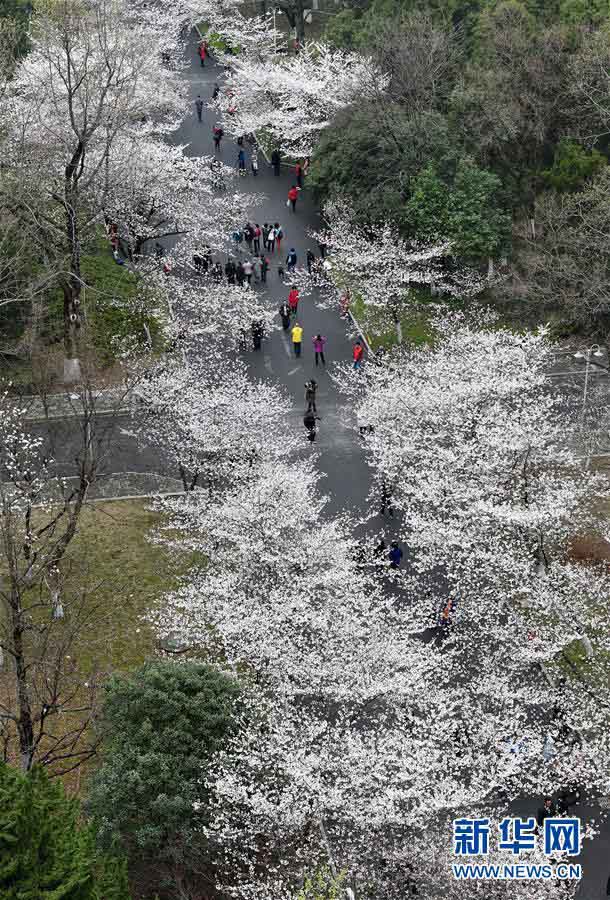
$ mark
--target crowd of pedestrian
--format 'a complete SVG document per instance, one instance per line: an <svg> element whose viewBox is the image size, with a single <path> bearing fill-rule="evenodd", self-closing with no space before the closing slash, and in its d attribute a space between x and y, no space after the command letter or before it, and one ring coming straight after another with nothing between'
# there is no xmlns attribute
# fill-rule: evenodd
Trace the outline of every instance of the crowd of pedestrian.
<svg viewBox="0 0 610 900"><path fill-rule="evenodd" d="M193 255L193 265L198 274L211 276L216 282L240 287L266 283L274 260L280 282L296 272L299 260L296 248L292 246L282 253L284 230L280 221L258 223L247 221L242 228L236 228L231 236L233 252L227 255L226 261L214 260L209 246ZM301 359L305 330L298 316L300 293L297 283L292 283L285 298L278 307L283 332L289 332L295 358ZM235 166L240 177L245 177L248 170L256 177L259 171L258 147L255 135L239 135L236 140ZM292 182L287 192L286 205L292 214L296 214L299 199L310 165L309 158L292 163ZM309 441L315 441L318 421L316 401L317 382L312 378L305 386L306 407L303 419ZM217 158L225 135L222 125L217 122L211 127L215 158L210 162L217 188L224 187L222 164ZM310 338L316 368L326 367L327 337L317 330ZM253 348L260 351L265 332L262 321L254 321L250 328ZM276 146L271 153L269 162L275 176L279 177L283 166L281 151ZM357 341L352 349L353 369L360 369L364 355L364 348L361 341ZM394 569L399 568L402 553L397 545L393 544L389 550L389 564ZM311 248L306 248L305 259L308 274L312 275L318 260ZM203 122L205 102L199 93L194 103L198 121ZM199 44L198 53L203 68L209 53L209 46L205 40ZM220 87L216 81L213 88L211 107L218 106ZM231 104L231 90L225 89L228 100L227 110L229 114L235 111ZM242 328L240 339L244 348L248 345L247 331ZM325 260L326 244L319 242L320 260ZM249 159L245 143L249 144Z"/></svg>

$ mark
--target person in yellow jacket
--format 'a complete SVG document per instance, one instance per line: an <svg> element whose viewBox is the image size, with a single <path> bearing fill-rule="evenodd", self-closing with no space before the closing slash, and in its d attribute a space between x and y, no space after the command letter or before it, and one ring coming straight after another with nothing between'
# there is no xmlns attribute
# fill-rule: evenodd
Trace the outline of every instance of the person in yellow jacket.
<svg viewBox="0 0 610 900"><path fill-rule="evenodd" d="M303 329L298 322L296 322L292 329L291 334L294 348L295 356L300 357L301 353L302 337L303 333Z"/></svg>

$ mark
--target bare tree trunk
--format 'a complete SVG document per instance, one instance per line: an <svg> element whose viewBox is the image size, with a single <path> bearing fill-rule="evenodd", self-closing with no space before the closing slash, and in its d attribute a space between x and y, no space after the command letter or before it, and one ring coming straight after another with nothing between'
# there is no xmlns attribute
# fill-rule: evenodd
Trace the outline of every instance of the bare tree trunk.
<svg viewBox="0 0 610 900"><path fill-rule="evenodd" d="M17 746L23 771L27 771L37 762L43 765L59 764L58 774L72 770L97 752L99 736L90 736L88 729L94 709L96 683L92 683L87 703L80 700L81 683L70 653L83 628L92 628L96 608L89 608L87 580L83 581L84 591L63 592L63 575L60 566L77 531L84 504L102 458L101 437L96 442L95 431L111 441L112 429L107 423L97 425L92 390L83 388L81 399L83 410L75 472L77 484L70 488L52 471L43 445L35 445L23 419L23 412L9 399L0 400L0 421L7 423L6 431L0 430L0 454L9 460L9 479L0 481L0 570L6 573L0 580L0 647L6 664L3 676L11 691L0 694L0 740ZM116 410L120 409L124 398L118 398Z"/></svg>
<svg viewBox="0 0 610 900"><path fill-rule="evenodd" d="M23 615L21 602L18 592L13 588L10 601L12 625L12 651L14 656L17 709L16 723L19 741L21 767L23 771L29 771L33 763L35 747L34 734L34 729L27 673L26 655L23 641L24 631Z"/></svg>
<svg viewBox="0 0 610 900"><path fill-rule="evenodd" d="M305 42L305 32L304 9L304 4L303 0L294 0L295 10L295 16L296 22L295 21L296 38L301 45Z"/></svg>
<svg viewBox="0 0 610 900"><path fill-rule="evenodd" d="M64 299L64 349L65 353L64 370L64 381L68 383L81 380L80 362L78 356L78 339L81 322L81 293L82 289L81 266L81 253L77 214L78 192L78 182L84 168L85 148L80 140L65 170L64 205L66 216L66 233L70 256L70 274L64 281L63 287Z"/></svg>
<svg viewBox="0 0 610 900"><path fill-rule="evenodd" d="M397 342L400 346L403 342L402 324L400 318L400 314L401 304L395 299L393 299L390 304L390 309L396 332Z"/></svg>
<svg viewBox="0 0 610 900"><path fill-rule="evenodd" d="M291 28L294 29L297 40L302 44L305 40L304 19L304 4L303 0L291 0L291 3L280 3L279 5L286 17Z"/></svg>

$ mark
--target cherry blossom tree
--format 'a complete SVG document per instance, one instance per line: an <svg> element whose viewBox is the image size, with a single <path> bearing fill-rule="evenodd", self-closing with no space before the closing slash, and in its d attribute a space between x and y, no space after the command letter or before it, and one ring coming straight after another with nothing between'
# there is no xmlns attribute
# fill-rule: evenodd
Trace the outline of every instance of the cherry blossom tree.
<svg viewBox="0 0 610 900"><path fill-rule="evenodd" d="M226 128L233 133L240 134L266 129L281 150L296 156L310 156L319 132L327 126L335 114L342 108L382 90L385 80L371 60L363 56L333 49L320 44L308 43L298 54L279 58L270 61L268 57L251 54L240 55L232 61L230 76L227 80L228 91L222 96L221 109L234 111L225 117Z"/></svg>
<svg viewBox="0 0 610 900"><path fill-rule="evenodd" d="M3 390L0 394L0 615L0 736L5 760L18 762L25 772L35 764L51 766L58 775L72 770L94 755L100 739L90 727L95 713L98 678L94 662L86 684L74 661L75 647L82 647L83 634L89 637L107 614L96 601L97 582L93 588L81 560L77 586L70 577L72 567L71 550L91 487L95 483L118 410L124 402L124 393L117 391L114 410L106 409L102 421L96 413L96 397L90 384L83 386L74 407L76 430L73 470L63 478L58 475L47 440L32 434L27 422L28 404Z"/></svg>
<svg viewBox="0 0 610 900"><path fill-rule="evenodd" d="M98 237L109 192L97 190L101 180L115 188L118 182L113 167L113 149L119 137L126 133L137 134L162 133L177 125L186 102L184 88L172 72L161 64L161 52L143 23L131 20L126 5L105 0L91 5L66 2L43 5L32 21L32 48L19 65L7 89L1 116L5 173L2 184L2 201L17 218L42 258L47 274L46 285L61 287L64 299L65 376L69 381L79 378L78 349L83 281L81 269L81 256Z"/></svg>
<svg viewBox="0 0 610 900"><path fill-rule="evenodd" d="M217 356L204 362L191 361L186 365L169 360L150 371L136 385L133 392L134 410L138 425L146 442L157 446L170 463L178 469L185 491L198 487L205 488L206 497L215 495L229 484L246 479L261 460L289 453L294 449L294 439L286 428L285 419L290 407L286 399L278 389L265 383L250 381L242 365Z"/></svg>
<svg viewBox="0 0 610 900"><path fill-rule="evenodd" d="M572 745L559 749L551 770L542 762L545 717L556 696L544 680L532 681L532 659L524 653L522 671L529 676L514 688L515 667L502 662L507 642L498 648L481 627L453 646L428 645L413 636L423 617L420 609L393 607L374 586L368 567L359 565L348 522L324 519L324 499L318 496L311 462L267 461L252 469L247 479L211 500L203 491L169 501L171 542L197 550L207 561L194 578L167 599L155 620L161 636L219 658L251 684L252 706L234 743L221 755L210 785L216 798L209 833L225 860L223 888L235 897L291 897L302 874L325 862L334 872L347 871L360 896L404 897L405 872L418 871L424 860L404 850L412 833L429 835L438 817L439 846L448 839L441 826L455 812L492 811L525 792L545 791L574 777L577 757ZM606 739L579 751L578 774L605 784ZM599 736L605 713L593 711L589 723ZM416 593L409 598L422 606L425 599ZM518 741L519 755L508 751Z"/></svg>
<svg viewBox="0 0 610 900"><path fill-rule="evenodd" d="M454 594L465 661L478 643L486 649L478 664L496 678L508 685L518 671L528 684L535 666L542 665L557 677L577 644L589 659L591 683L601 683L605 677L605 633L601 601L610 588L605 568L581 565L570 559L570 542L576 535L606 533L598 502L608 492L605 480L582 469L565 435L568 427L563 399L553 394L546 376L551 347L545 333L518 335L500 329L472 330L464 322L446 321L438 324L441 337L433 346L393 356L386 365L371 368L353 389L364 393L357 413L373 427L365 443L377 472L377 484L391 490L395 507L404 519L404 535L413 553L411 564L421 575L442 568ZM587 689L575 679L562 684L558 711L570 734L588 734L591 747L601 739L601 724ZM570 780L570 759L555 760L554 776ZM585 750L591 782L599 778L593 757ZM423 609L422 627L435 610Z"/></svg>
<svg viewBox="0 0 610 900"><path fill-rule="evenodd" d="M132 258L141 255L148 242L170 239L183 242L182 255L190 258L195 250L205 246L223 248L231 231L243 222L245 206L255 206L255 199L230 191L230 182L235 173L225 166L211 167L212 158L187 156L184 147L169 146L163 139L153 135L126 134L115 141L113 148L111 181L106 180L110 173L102 166L99 193L104 200L104 212L117 225ZM225 178L228 189L219 193L216 189L219 177ZM174 256L180 251L174 248Z"/></svg>
<svg viewBox="0 0 610 900"><path fill-rule="evenodd" d="M452 297L469 297L482 291L487 283L476 270L464 266L454 259L450 241L444 241L431 245L418 245L401 238L393 227L386 223L373 223L367 228L357 224L349 208L341 201L327 207L325 213L328 229L313 236L325 244L333 256L318 272L335 303L337 294L335 285L358 295L366 306L388 311L396 329L398 343L402 343L401 314L406 305L414 302L413 291L419 287Z"/></svg>

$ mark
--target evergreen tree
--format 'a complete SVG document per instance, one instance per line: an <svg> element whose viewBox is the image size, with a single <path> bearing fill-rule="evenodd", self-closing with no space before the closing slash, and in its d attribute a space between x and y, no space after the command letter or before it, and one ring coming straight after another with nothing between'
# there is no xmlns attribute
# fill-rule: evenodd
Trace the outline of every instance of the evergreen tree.
<svg viewBox="0 0 610 900"><path fill-rule="evenodd" d="M106 734L106 748L103 763L91 782L87 807L94 817L102 846L113 847L118 841L127 851L134 868L141 864L145 872L158 871L159 881L169 888L178 873L183 881L191 872L195 882L212 863L206 860L207 846L202 830L207 820L207 792L203 784L206 767L216 750L222 747L231 734L233 709L238 693L236 682L206 665L194 661L182 662L156 660L127 675L115 675L107 682L103 717Z"/></svg>
<svg viewBox="0 0 610 900"><path fill-rule="evenodd" d="M129 900L125 862L117 858L96 852L92 826L79 824L79 802L67 797L60 782L51 780L43 769L35 768L25 775L4 764L0 764L0 896L5 900Z"/></svg>

